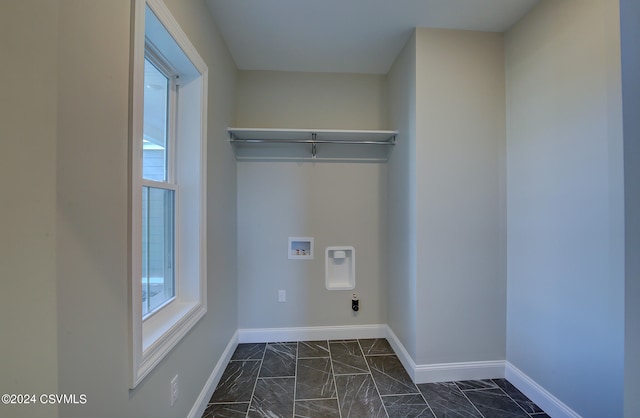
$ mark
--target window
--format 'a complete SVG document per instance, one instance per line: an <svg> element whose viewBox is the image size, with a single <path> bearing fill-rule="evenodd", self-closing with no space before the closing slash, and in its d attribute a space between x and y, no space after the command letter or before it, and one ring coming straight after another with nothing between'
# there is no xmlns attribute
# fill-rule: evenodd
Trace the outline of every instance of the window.
<svg viewBox="0 0 640 418"><path fill-rule="evenodd" d="M145 49L144 72L144 98L142 154L142 314L144 319L172 301L175 296L175 196L176 186L173 173L173 148L168 145L173 139L171 127L175 118L175 74L160 70L169 66L154 55L148 45ZM158 64L153 65L152 60Z"/></svg>
<svg viewBox="0 0 640 418"><path fill-rule="evenodd" d="M135 387L206 312L206 137L207 67L161 0L134 0L134 37L133 42L130 144L131 168L131 310L131 388Z"/></svg>

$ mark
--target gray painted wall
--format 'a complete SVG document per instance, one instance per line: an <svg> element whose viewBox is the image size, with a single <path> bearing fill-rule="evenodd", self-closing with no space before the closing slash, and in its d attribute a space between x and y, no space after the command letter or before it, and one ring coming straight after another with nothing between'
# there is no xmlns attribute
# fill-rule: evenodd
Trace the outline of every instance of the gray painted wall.
<svg viewBox="0 0 640 418"><path fill-rule="evenodd" d="M411 357L415 359L416 351L416 325L417 321L416 292L416 225L417 221L415 196L416 184L416 43L414 33L395 61L388 75L390 112L390 121L392 129L400 131L388 162L388 190L389 267L387 292L388 308L387 323L401 342Z"/></svg>
<svg viewBox="0 0 640 418"><path fill-rule="evenodd" d="M619 19L617 2L591 1L543 1L506 35L507 125L508 292L507 360L581 415L587 417L622 416L624 312L624 236Z"/></svg>
<svg viewBox="0 0 640 418"><path fill-rule="evenodd" d="M640 88L640 20L640 3L632 0L622 0L620 4L621 28L622 88L623 113L625 198L625 349L624 388L624 418L640 417L640 354L640 299L640 240L640 160Z"/></svg>
<svg viewBox="0 0 640 418"><path fill-rule="evenodd" d="M238 163L238 254L239 328L302 326L354 325L386 323L386 264L387 256L386 233L387 169L384 163L248 161ZM268 127L346 129L384 129L386 123L386 80L385 76L242 71L238 79L237 124L244 127ZM356 286L354 290L325 290L324 251L326 246L353 245L356 253ZM288 236L315 237L314 260L288 260L287 248ZM361 310L355 315L351 310L350 300L353 292L357 293L361 301ZM280 289L287 291L287 302L278 304L277 295Z"/></svg>
<svg viewBox="0 0 640 418"><path fill-rule="evenodd" d="M388 323L417 364L426 364L505 359L505 318L506 284L504 167L505 123L503 44L501 34L424 29L418 29L396 61L389 75L391 124L402 132L389 164L389 230L390 242Z"/></svg>
<svg viewBox="0 0 640 418"><path fill-rule="evenodd" d="M58 393L56 298L56 277L55 273L56 251L56 193L55 184L56 162L56 103L58 91L56 80L58 25L58 10L56 2L0 2L0 54L3 63L0 67L0 76L5 80L12 80L4 86L0 102L0 172L2 195L0 206L0 280L4 289L0 293L0 377L0 393ZM0 415L20 418L58 417L57 406L41 405L0 405Z"/></svg>
<svg viewBox="0 0 640 418"><path fill-rule="evenodd" d="M1 362L2 392L87 393L87 406L12 409L14 417L99 416L143 417L186 416L236 327L389 323L417 363L504 358L504 311L508 312L506 358L582 415L622 415L622 361L625 344L625 417L639 415L638 391L638 264L631 252L638 248L637 153L637 5L622 0L625 180L623 184L617 2L544 1L506 36L508 220L508 295L504 295L503 248L501 157L500 126L498 35L420 30L400 55L387 80L380 76L241 72L237 90L235 67L203 3L172 0L166 2L209 66L209 127L208 314L135 391L128 391L127 278L127 125L130 17L129 2L96 3L62 0L55 2L3 2L0 7L1 54L23 70L7 74L1 103L3 203L0 277L10 277L0 305L2 317L21 320L2 324L1 352L12 361ZM236 163L223 128L230 125L402 130L387 166L378 164ZM358 291L364 308L358 316L351 316L344 291L324 291L322 259L324 246L353 239L357 254ZM287 262L287 235L316 235L316 260ZM180 374L180 400L172 408L167 399L169 379ZM474 122L473 136L455 124L461 117ZM289 302L277 305L275 292L285 286ZM256 305L243 310L245 292ZM264 320L260 307L273 315L274 320ZM302 201L315 209L297 210ZM626 336L623 329L626 284ZM627 212L623 218L622 184ZM628 256L624 259L623 230Z"/></svg>
<svg viewBox="0 0 640 418"><path fill-rule="evenodd" d="M502 34L430 29L416 29L416 157L417 255L417 295L416 364L424 364L505 359L505 303L506 297L504 209L504 171L505 123L503 40Z"/></svg>
<svg viewBox="0 0 640 418"><path fill-rule="evenodd" d="M329 129L388 129L388 110L386 77L381 75L260 71L238 71L236 126L242 127L270 128Z"/></svg>
<svg viewBox="0 0 640 418"><path fill-rule="evenodd" d="M385 220L386 216L386 170L383 164L313 163L241 162L238 166L238 282L239 296L238 315L240 328L256 328L376 324L386 322L386 264ZM325 285L324 251L326 246L346 245L355 247L355 263L356 285L354 290L326 290ZM289 236L314 237L315 252L313 260L288 260L287 244ZM351 310L351 296L355 291L360 299L361 309L356 315ZM287 291L286 303L278 303L277 294L280 289Z"/></svg>
<svg viewBox="0 0 640 418"><path fill-rule="evenodd" d="M225 127L233 121L235 68L203 2L167 1L168 6L209 67L208 180L208 313L135 390L129 391L128 279L128 122L130 27L130 2L91 2L64 0L59 2L58 96L57 167L55 174L57 201L56 220L57 231L56 250L57 308L46 313L56 319L57 335L58 393L87 393L87 404L61 407L60 417L174 417L187 415L236 328L236 237L235 162L226 142ZM179 399L172 408L169 402L169 383L175 374L179 375Z"/></svg>

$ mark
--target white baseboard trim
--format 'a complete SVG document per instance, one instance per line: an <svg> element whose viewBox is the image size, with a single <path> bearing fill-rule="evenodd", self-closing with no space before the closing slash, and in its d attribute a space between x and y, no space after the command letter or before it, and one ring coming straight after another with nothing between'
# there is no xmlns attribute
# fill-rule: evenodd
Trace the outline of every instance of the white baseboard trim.
<svg viewBox="0 0 640 418"><path fill-rule="evenodd" d="M533 380L527 375L512 364L507 361L505 365L505 378L524 394L541 408L549 415L555 418L581 418L581 416Z"/></svg>
<svg viewBox="0 0 640 418"><path fill-rule="evenodd" d="M386 326L386 333L385 337L388 341L401 362L405 369L412 379L413 381L417 383L415 378L416 372L416 365L413 359L399 339L387 324Z"/></svg>
<svg viewBox="0 0 640 418"><path fill-rule="evenodd" d="M217 386L239 342L238 331L236 331L230 340L207 381L190 412L186 418L201 418L215 389Z"/></svg>
<svg viewBox="0 0 640 418"><path fill-rule="evenodd" d="M264 328L238 329L239 343L273 342L323 340L342 339L383 338L387 335L386 329L388 328L386 324L373 324L371 325L337 326L303 327L273 328Z"/></svg>
<svg viewBox="0 0 640 418"><path fill-rule="evenodd" d="M468 380L478 380L504 378L505 362L501 360L495 361L482 361L432 364L418 365L416 368L414 380L415 383L429 383Z"/></svg>
<svg viewBox="0 0 640 418"><path fill-rule="evenodd" d="M387 339L415 384L452 381L459 380L474 380L498 378L504 378L505 368L505 360L485 361L430 364L416 364L394 332L387 325Z"/></svg>

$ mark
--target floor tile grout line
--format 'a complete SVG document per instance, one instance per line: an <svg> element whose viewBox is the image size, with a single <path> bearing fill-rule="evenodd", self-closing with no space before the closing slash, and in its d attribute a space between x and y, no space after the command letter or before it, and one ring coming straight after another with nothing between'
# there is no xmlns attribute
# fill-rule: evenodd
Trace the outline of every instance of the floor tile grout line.
<svg viewBox="0 0 640 418"><path fill-rule="evenodd" d="M436 417L436 415L426 398L420 389L419 389L417 384L416 383L416 387L418 390L420 395L425 402L427 406L431 412L434 418Z"/></svg>
<svg viewBox="0 0 640 418"><path fill-rule="evenodd" d="M265 345L260 363L260 368L259 366L258 371L252 392L246 414L245 413L245 418L248 418L251 407L255 393L256 388L259 378L267 348L268 344L269 343L265 343Z"/></svg>
<svg viewBox="0 0 640 418"><path fill-rule="evenodd" d="M296 399L296 401L313 401L328 400L332 400L337 399L337 395L336 397L324 398L310 398Z"/></svg>
<svg viewBox="0 0 640 418"><path fill-rule="evenodd" d="M362 372L358 372L360 373L344 373L334 374L337 376L343 376L360 375L367 375L372 373Z"/></svg>
<svg viewBox="0 0 640 418"><path fill-rule="evenodd" d="M486 384L487 382L491 383L492 386L488 387L478 387L472 388L464 389L457 383L468 382L469 382L469 380L463 381L455 381L456 385L460 390L464 392L471 391L490 390L500 388L500 386L496 383L494 379L482 379L478 380L472 380L470 381L477 382L482 382Z"/></svg>
<svg viewBox="0 0 640 418"><path fill-rule="evenodd" d="M406 383L399 379L390 375L385 373L392 381L406 387ZM415 395L419 391L417 386L416 385L413 381L413 379L411 379L411 383L416 390L416 392L408 393L408 395ZM370 364L366 359L368 357L381 357L379 356L365 356L365 362L366 360L368 365ZM398 358L398 356L394 355L389 355L389 357L394 357ZM372 378L373 377L373 373L371 373ZM369 367L369 370L371 370L371 367ZM402 370L404 370L404 367L402 367ZM398 361L400 361L399 358ZM410 375L409 378L411 378Z"/></svg>
<svg viewBox="0 0 640 418"><path fill-rule="evenodd" d="M453 382L454 384L458 389L461 393L479 414L481 418L486 418L477 407L466 394L465 391L460 388L457 382Z"/></svg>
<svg viewBox="0 0 640 418"><path fill-rule="evenodd" d="M519 402L516 401L505 389L500 386L492 379L492 383L493 381L503 393L513 402L524 412L528 415L531 416L531 414L522 407Z"/></svg>
<svg viewBox="0 0 640 418"><path fill-rule="evenodd" d="M386 416L389 418L389 415L385 405L383 401L379 390L376 382L371 371L371 369L368 362L361 345L359 340L357 340L358 347L359 347L368 370L369 370L369 374L373 383Z"/></svg>
<svg viewBox="0 0 640 418"><path fill-rule="evenodd" d="M365 357L375 357L392 356L398 356L394 353L390 353L378 354L365 354L363 353Z"/></svg>
<svg viewBox="0 0 640 418"><path fill-rule="evenodd" d="M414 396L418 395L422 398L430 412L431 412L433 417L436 418L436 415L429 403L426 399L422 392L418 391L417 393L412 393L394 394L380 395L381 399L385 397L409 396ZM384 406L384 401L383 404Z"/></svg>
<svg viewBox="0 0 640 418"><path fill-rule="evenodd" d="M378 392L381 402L383 397L388 396L393 396L414 395L418 395L424 400L425 404L434 417L436 417L435 413L426 399L413 380L411 379L412 383L415 387L417 392L415 393L393 394L382 395ZM387 354L375 354L365 355L365 360L369 366L368 362L366 358L367 357L398 356L395 352ZM373 374L371 374L372 378L375 384L375 379L373 378ZM382 402L384 407L386 412L386 406L384 406L384 402ZM377 383L376 386L377 389ZM388 416L388 411L387 414Z"/></svg>
<svg viewBox="0 0 640 418"><path fill-rule="evenodd" d="M299 347L300 341L296 342L296 355L295 360L294 381L293 402L293 415L291 416L295 417L296 413L296 404L297 388L298 366L299 359L298 357Z"/></svg>
<svg viewBox="0 0 640 418"><path fill-rule="evenodd" d="M340 401L339 397L337 384L336 380L336 376L333 364L333 360L331 352L331 345L329 340L326 340L329 354L329 359L331 367L332 377L333 375L334 388L336 396L339 415L340 418L342 418L341 404Z"/></svg>
<svg viewBox="0 0 640 418"><path fill-rule="evenodd" d="M409 396L418 395L422 393L420 392L416 392L412 393L404 393L390 394L380 395L380 397L390 397L405 396L405 395Z"/></svg>
<svg viewBox="0 0 640 418"><path fill-rule="evenodd" d="M460 389L461 391L466 392L479 392L492 390L501 389L501 390L503 389L498 386L494 387L488 388L482 388L464 389Z"/></svg>
<svg viewBox="0 0 640 418"><path fill-rule="evenodd" d="M405 382L403 382L403 381L391 376L391 375L382 372L380 372L384 374L389 378L390 378L392 382L395 382L401 385L406 387L407 386ZM411 379L411 383L418 391L416 384ZM410 394L414 394L418 392L414 392Z"/></svg>

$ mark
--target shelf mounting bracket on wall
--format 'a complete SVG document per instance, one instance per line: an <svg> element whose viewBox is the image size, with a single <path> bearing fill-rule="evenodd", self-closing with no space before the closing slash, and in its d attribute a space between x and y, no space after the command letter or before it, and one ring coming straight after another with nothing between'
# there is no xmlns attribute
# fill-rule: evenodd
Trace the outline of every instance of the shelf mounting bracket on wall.
<svg viewBox="0 0 640 418"><path fill-rule="evenodd" d="M317 135L314 131L314 133L312 133L312 145L311 147L312 157L314 160L317 156L317 143L315 142L317 139Z"/></svg>

